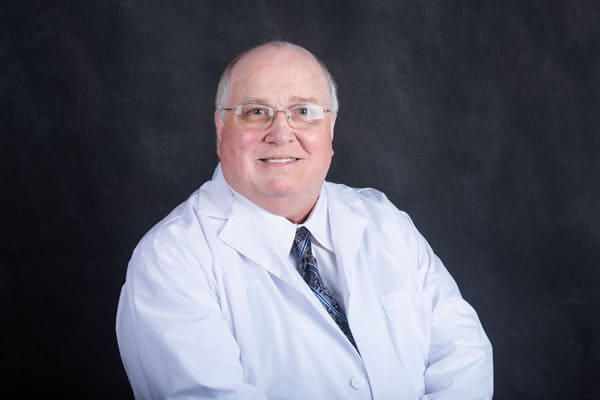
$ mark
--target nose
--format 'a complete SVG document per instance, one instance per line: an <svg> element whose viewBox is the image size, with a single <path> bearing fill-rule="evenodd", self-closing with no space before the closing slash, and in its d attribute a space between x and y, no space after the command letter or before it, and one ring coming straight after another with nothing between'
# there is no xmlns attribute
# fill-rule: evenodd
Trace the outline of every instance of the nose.
<svg viewBox="0 0 600 400"><path fill-rule="evenodd" d="M286 115L286 111L276 111L272 123L267 132L265 139L265 141L278 144L282 144L287 143L293 141L295 137Z"/></svg>

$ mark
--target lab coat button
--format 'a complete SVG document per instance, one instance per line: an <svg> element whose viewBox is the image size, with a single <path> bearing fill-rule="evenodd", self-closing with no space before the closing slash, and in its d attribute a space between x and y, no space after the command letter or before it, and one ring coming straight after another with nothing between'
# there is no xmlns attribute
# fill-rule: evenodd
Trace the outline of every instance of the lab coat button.
<svg viewBox="0 0 600 400"><path fill-rule="evenodd" d="M360 376L353 376L350 380L350 385L355 389L361 389L365 384L365 380Z"/></svg>

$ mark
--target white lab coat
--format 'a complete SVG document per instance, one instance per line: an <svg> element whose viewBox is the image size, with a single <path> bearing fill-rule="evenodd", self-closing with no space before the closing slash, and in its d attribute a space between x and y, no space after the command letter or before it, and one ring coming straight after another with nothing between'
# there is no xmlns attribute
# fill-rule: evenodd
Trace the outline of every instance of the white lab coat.
<svg viewBox="0 0 600 400"><path fill-rule="evenodd" d="M329 217L337 264L346 280L337 284L349 293L345 303L348 320L360 354L349 342L295 270L289 267L289 243L275 243L264 230L245 215L217 168L215 176L150 231L137 246L131 259L120 300L117 318L117 336L122 359L136 399L399 399L403 400L428 399L492 399L492 349L475 312L462 298L454 281L405 213L398 210L378 191L371 189L356 190L343 185L325 183L323 190L327 191Z"/></svg>

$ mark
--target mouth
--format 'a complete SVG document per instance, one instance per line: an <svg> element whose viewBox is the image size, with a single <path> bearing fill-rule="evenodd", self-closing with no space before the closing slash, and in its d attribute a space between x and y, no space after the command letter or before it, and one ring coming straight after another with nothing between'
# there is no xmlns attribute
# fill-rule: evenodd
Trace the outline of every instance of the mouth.
<svg viewBox="0 0 600 400"><path fill-rule="evenodd" d="M261 161L268 164L281 164L294 162L298 160L300 158L290 157L274 158L276 157L272 158L260 158L260 162Z"/></svg>

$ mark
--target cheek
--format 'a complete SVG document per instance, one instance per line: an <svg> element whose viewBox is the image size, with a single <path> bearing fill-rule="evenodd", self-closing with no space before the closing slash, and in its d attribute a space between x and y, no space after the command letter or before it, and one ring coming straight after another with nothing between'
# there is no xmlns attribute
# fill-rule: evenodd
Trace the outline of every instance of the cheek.
<svg viewBox="0 0 600 400"><path fill-rule="evenodd" d="M313 137L308 138L305 142L307 147L310 148L310 152L324 161L330 159L333 153L332 141L330 136L328 132L322 132L321 134Z"/></svg>
<svg viewBox="0 0 600 400"><path fill-rule="evenodd" d="M260 136L256 132L250 131L238 131L234 132L227 132L227 134L223 136L221 144L222 149L220 149L219 155L224 154L229 154L239 156L253 152L260 140Z"/></svg>
<svg viewBox="0 0 600 400"><path fill-rule="evenodd" d="M237 142L241 149L247 150L252 149L258 144L260 140L260 136L258 132L250 131L247 131L239 133L238 140Z"/></svg>
<svg viewBox="0 0 600 400"><path fill-rule="evenodd" d="M236 144L242 151L246 152L254 150L258 146L262 139L263 135L264 135L262 131L256 131L248 130L246 131L238 132L236 140Z"/></svg>

